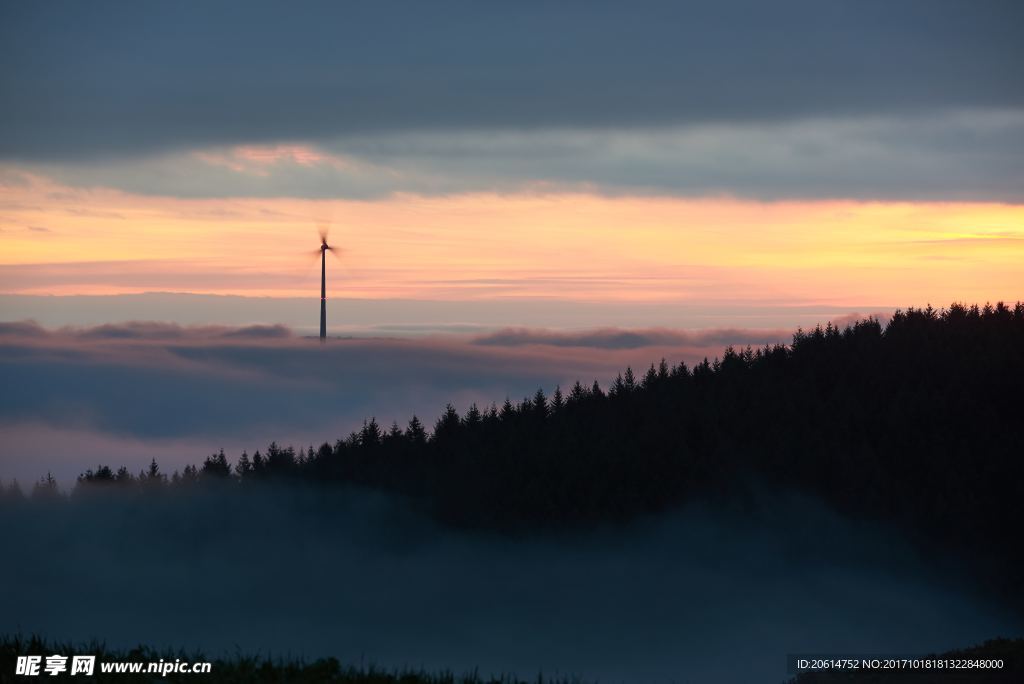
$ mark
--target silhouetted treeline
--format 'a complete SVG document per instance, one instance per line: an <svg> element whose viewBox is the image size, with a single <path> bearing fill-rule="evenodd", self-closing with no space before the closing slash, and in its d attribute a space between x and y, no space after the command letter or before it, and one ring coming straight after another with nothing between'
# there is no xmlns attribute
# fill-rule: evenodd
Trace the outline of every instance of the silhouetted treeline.
<svg viewBox="0 0 1024 684"><path fill-rule="evenodd" d="M939 554L966 549L1002 563L1024 561L1018 540L1024 536L1024 307L1000 305L899 310L885 327L871 318L842 329L831 326L796 332L791 345L726 350L721 358L690 367L662 362L637 375L629 368L604 390L596 381L483 408L472 406L461 415L450 404L429 431L416 416L405 426L381 427L373 418L345 439L297 451L276 445L230 462L222 452L167 478L155 463L139 475L102 466L81 475L76 493L102 484L140 491L205 482L307 481L356 484L411 496L447 523L501 529L588 523L660 511L696 497L717 497L752 479L813 493L844 512L899 524L928 536ZM55 482L46 479L35 485L35 496L57 496Z"/></svg>

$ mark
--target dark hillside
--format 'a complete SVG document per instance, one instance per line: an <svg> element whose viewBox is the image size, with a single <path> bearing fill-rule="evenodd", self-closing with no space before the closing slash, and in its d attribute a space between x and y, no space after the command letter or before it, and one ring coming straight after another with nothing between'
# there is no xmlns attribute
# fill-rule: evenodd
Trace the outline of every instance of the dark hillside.
<svg viewBox="0 0 1024 684"><path fill-rule="evenodd" d="M979 568L990 567L1004 586L1012 586L1024 559L1019 542L1024 532L1024 304L898 311L886 326L867 319L841 330L833 326L795 333L792 345L751 350L726 349L721 359L689 367L662 362L637 375L628 370L603 391L596 382L483 409L472 406L462 416L450 405L429 433L415 416L405 428L383 429L372 419L345 440L298 452L272 444L264 454L243 455L233 466L221 452L168 483L293 481L354 484L409 495L448 524L492 530L519 531L579 526L659 512L692 499L741 500L747 482L811 493L846 514L895 524L934 548L937 561L948 556L972 557ZM83 474L76 493L83 494L107 482L146 492L165 485L155 463L149 474L134 475L104 467ZM35 489L40 497L51 491L45 481Z"/></svg>

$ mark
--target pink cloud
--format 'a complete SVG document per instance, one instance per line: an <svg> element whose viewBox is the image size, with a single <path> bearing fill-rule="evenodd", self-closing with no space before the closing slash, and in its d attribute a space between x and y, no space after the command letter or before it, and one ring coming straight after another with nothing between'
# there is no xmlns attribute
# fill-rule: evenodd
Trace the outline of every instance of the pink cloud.
<svg viewBox="0 0 1024 684"><path fill-rule="evenodd" d="M384 168L348 157L323 151L309 145L295 144L280 144L278 145L244 145L222 150L196 151L192 156L209 165L225 167L238 173L267 177L271 175L274 167L290 165L308 168L321 167L328 167L338 171L353 174L388 171Z"/></svg>

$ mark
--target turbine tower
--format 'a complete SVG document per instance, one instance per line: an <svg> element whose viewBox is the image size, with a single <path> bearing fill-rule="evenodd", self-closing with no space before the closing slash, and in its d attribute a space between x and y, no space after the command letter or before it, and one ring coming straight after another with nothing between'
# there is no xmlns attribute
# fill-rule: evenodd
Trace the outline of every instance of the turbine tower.
<svg viewBox="0 0 1024 684"><path fill-rule="evenodd" d="M320 310L320 331L319 336L322 344L326 338L326 255L328 251L334 252L334 248L329 245L327 241L327 233L325 229L321 228L320 232L321 242L320 250L321 260L321 287Z"/></svg>

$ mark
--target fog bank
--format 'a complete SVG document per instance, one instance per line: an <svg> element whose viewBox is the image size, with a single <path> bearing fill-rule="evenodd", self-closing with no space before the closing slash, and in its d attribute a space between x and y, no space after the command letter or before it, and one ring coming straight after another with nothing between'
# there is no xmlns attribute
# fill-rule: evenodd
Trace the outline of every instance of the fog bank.
<svg viewBox="0 0 1024 684"><path fill-rule="evenodd" d="M530 396L541 386L550 395L559 384L565 391L576 379L588 385L597 379L604 387L629 365L639 372L663 357L674 363L718 356L726 344L763 344L788 341L788 333L774 329L711 329L695 332L661 329L606 329L557 334L539 328L508 330L489 335L455 334L406 337L332 338L322 345L283 326L182 326L166 323L142 322L52 329L30 322L0 322L0 459L0 480L29 483L51 471L64 485L99 462L139 472L155 457L167 473L224 448L233 460L244 450L264 449L271 440L299 448L343 438L372 416L386 427L396 420L404 428L414 413L430 428L449 401L462 413L474 402L482 407Z"/></svg>
<svg viewBox="0 0 1024 684"><path fill-rule="evenodd" d="M0 569L0 584L11 589L0 596L0 631L40 632L55 639L105 639L110 646L149 645L200 648L212 655L254 652L311 657L334 655L346 662L461 670L479 667L482 673L569 673L606 682L773 682L785 678L785 655L794 652L928 652L1021 632L1022 620L964 589L938 558L919 558L896 536L839 519L808 500L780 497L759 501L745 513L693 507L659 519L574 534L520 538L463 534L439 528L393 498L347 490L307 489L225 495L178 494L146 500L117 498L27 507L8 514L0 542L16 552Z"/></svg>

